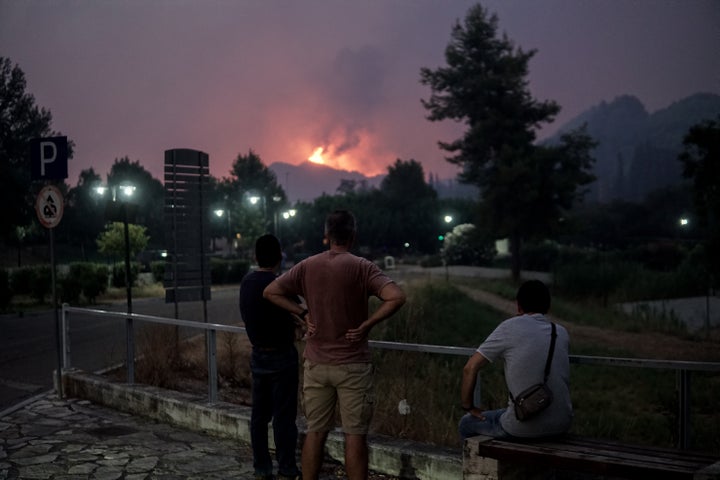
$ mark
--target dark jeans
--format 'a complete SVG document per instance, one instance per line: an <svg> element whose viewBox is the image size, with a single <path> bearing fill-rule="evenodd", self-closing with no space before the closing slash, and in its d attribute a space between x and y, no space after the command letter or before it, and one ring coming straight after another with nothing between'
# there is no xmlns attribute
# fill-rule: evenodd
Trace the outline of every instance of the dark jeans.
<svg viewBox="0 0 720 480"><path fill-rule="evenodd" d="M286 351L260 351L253 349L251 360L251 369L253 381L252 392L251 440L253 451L253 462L256 474L271 475L273 468L268 446L268 424L272 421L277 460L280 474L288 476L294 476L300 473L296 463L296 452L298 433L296 423L298 395L298 353L294 346Z"/></svg>

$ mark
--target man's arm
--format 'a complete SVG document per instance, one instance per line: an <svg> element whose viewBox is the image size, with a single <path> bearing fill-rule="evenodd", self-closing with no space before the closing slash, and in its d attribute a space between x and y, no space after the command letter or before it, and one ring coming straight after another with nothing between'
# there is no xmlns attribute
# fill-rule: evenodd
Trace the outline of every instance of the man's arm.
<svg viewBox="0 0 720 480"><path fill-rule="evenodd" d="M478 371L489 362L481 353L475 352L467 361L462 373L461 394L461 405L464 410L469 412L475 416L481 417L481 409L474 405L474 392Z"/></svg>
<svg viewBox="0 0 720 480"><path fill-rule="evenodd" d="M352 342L359 341L368 335L371 329L378 323L394 314L406 301L406 296L403 290L394 282L389 282L380 291L378 296L382 301L381 305L377 308L374 313L358 327L353 329L349 329L345 336L348 341Z"/></svg>
<svg viewBox="0 0 720 480"><path fill-rule="evenodd" d="M295 315L300 316L305 310L305 308L296 302L294 295L288 293L283 290L277 280L273 280L263 291L263 297L274 304Z"/></svg>

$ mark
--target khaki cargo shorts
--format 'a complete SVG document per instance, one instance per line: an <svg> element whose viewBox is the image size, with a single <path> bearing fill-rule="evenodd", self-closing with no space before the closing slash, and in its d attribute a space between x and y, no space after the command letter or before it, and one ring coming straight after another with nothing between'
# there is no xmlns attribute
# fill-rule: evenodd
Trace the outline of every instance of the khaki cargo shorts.
<svg viewBox="0 0 720 480"><path fill-rule="evenodd" d="M307 429L311 432L324 432L333 430L335 426L336 404L337 404L344 433L362 435L367 434L372 416L374 405L373 366L369 363L356 363L336 365L313 364L305 359L304 365L303 394L303 408L307 423Z"/></svg>

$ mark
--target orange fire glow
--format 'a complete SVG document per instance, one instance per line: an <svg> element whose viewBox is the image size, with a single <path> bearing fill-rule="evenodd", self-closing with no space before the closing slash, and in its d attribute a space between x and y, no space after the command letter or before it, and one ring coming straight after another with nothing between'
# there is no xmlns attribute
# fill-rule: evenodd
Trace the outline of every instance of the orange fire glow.
<svg viewBox="0 0 720 480"><path fill-rule="evenodd" d="M322 156L324 149L323 147L317 147L313 152L311 156L307 158L309 161L318 164L322 164L326 163Z"/></svg>

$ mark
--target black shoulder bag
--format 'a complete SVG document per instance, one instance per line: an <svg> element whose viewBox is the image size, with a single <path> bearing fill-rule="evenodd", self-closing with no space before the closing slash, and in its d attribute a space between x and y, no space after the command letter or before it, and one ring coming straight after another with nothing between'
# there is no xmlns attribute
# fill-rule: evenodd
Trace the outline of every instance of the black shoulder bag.
<svg viewBox="0 0 720 480"><path fill-rule="evenodd" d="M553 402L553 393L546 384L550 371L554 350L556 338L556 327L555 323L551 322L552 328L551 341L544 371L544 378L542 383L536 384L522 391L515 398L510 392L510 396L514 403L515 415L519 421L524 421L533 417L548 407Z"/></svg>

